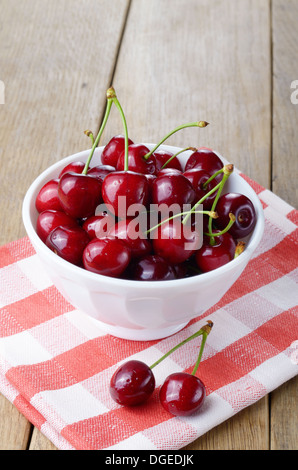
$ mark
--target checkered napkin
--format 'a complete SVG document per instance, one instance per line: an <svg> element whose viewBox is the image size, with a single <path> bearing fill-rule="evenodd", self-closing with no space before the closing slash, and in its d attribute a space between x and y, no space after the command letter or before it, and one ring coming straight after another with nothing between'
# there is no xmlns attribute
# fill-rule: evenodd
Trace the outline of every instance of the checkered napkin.
<svg viewBox="0 0 298 470"><path fill-rule="evenodd" d="M298 211L267 190L242 175L250 183L262 202L265 216L265 230L263 239L249 264L241 276L219 303L199 317L193 320L180 332L164 340L136 342L121 339L105 334L94 320L73 308L51 284L27 237L0 248L0 390L20 411L31 422L60 449L69 450L114 449L171 450L180 449L211 429L261 398L298 373L298 324L297 320L298 288L298 249L297 239ZM108 390L110 378L120 363L130 358L136 358L150 365L172 347L199 329L207 320L213 320L214 326L207 340L201 364L197 373L205 384L207 392L205 403L199 412L189 417L174 417L164 410L158 400L158 388L169 373L183 370L191 372L197 358L201 337L191 341L176 351L154 369L157 385L156 391L148 402L140 406L129 408L117 405L111 398Z"/></svg>

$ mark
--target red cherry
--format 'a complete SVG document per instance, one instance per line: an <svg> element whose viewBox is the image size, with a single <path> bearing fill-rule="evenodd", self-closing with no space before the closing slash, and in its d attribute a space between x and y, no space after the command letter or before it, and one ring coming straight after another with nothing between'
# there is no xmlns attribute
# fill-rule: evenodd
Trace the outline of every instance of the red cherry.
<svg viewBox="0 0 298 470"><path fill-rule="evenodd" d="M113 167L109 165L97 165L97 166L90 168L87 173L89 175L97 178L102 182L107 174L111 173L111 172L115 171L115 167Z"/></svg>
<svg viewBox="0 0 298 470"><path fill-rule="evenodd" d="M152 203L159 205L164 204L168 207L173 204L177 204L182 211L184 205L191 205L195 198L195 192L190 182L186 177L181 174L165 174L157 177L153 182L151 195Z"/></svg>
<svg viewBox="0 0 298 470"><path fill-rule="evenodd" d="M95 238L88 243L83 253L83 264L86 269L95 273L112 277L118 277L124 272L130 262L131 256L129 249L122 240L115 238L104 237L99 239Z"/></svg>
<svg viewBox="0 0 298 470"><path fill-rule="evenodd" d="M132 262L129 268L130 277L132 280L145 281L160 281L177 279L175 268L172 266L164 259L160 256L154 255L148 255L140 258Z"/></svg>
<svg viewBox="0 0 298 470"><path fill-rule="evenodd" d="M75 218L85 218L95 214L96 207L102 202L101 191L101 182L96 178L89 175L81 174L77 174L73 172L69 172L64 174L63 174L59 181L58 190L59 199L63 209L66 213Z"/></svg>
<svg viewBox="0 0 298 470"><path fill-rule="evenodd" d="M216 219L216 226L222 231L229 222L229 213L233 213L235 216L235 221L229 231L230 234L236 239L245 237L251 233L256 223L256 214L254 206L250 199L246 195L235 193L228 193L221 196L217 202L216 209L218 215L218 219Z"/></svg>
<svg viewBox="0 0 298 470"><path fill-rule="evenodd" d="M82 263L82 259L83 251L87 244L89 243L90 239L88 235L84 229L78 226L78 227L69 228L71 227L58 226L49 234L46 241L46 245L59 256L73 264L80 266Z"/></svg>
<svg viewBox="0 0 298 470"><path fill-rule="evenodd" d="M75 219L61 211L50 210L46 210L39 214L37 221L36 228L36 232L43 242L46 242L47 237L51 232L53 230L57 227L61 225L68 227L76 227L79 225Z"/></svg>
<svg viewBox="0 0 298 470"><path fill-rule="evenodd" d="M162 406L169 412L175 416L188 416L198 411L203 404L206 396L206 391L204 383L196 376L183 372L179 372L171 374L167 377L160 390L160 394L159 395Z"/></svg>
<svg viewBox="0 0 298 470"><path fill-rule="evenodd" d="M155 379L151 369L143 362L135 360L130 360L119 367L111 378L109 390L112 398L119 404L127 406L137 405L147 401L152 394L155 388Z"/></svg>
<svg viewBox="0 0 298 470"><path fill-rule="evenodd" d="M62 171L60 172L59 177L60 179L62 175L69 172L78 173L78 174L82 173L85 167L85 163L79 161L77 162L73 162L64 167Z"/></svg>
<svg viewBox="0 0 298 470"><path fill-rule="evenodd" d="M155 174L156 171L155 160L152 155L147 161L144 157L148 152L149 154L149 149L145 145L141 144L133 144L128 146L128 169L133 172L145 174ZM117 171L123 171L125 162L125 152L123 151L120 155L116 167Z"/></svg>
<svg viewBox="0 0 298 470"><path fill-rule="evenodd" d="M116 168L117 162L120 155L123 152L125 148L125 137L121 135L117 135L117 136L112 137L108 144L104 147L101 157L101 160L104 165L109 165ZM128 145L134 144L132 140L128 138Z"/></svg>
<svg viewBox="0 0 298 470"><path fill-rule="evenodd" d="M214 239L214 245L211 245L209 236L204 237L203 244L201 248L197 251L195 256L197 265L202 272L208 272L224 265L231 261L235 255L236 244L232 236L227 232L221 235L213 237ZM214 233L218 232L218 230L215 230Z"/></svg>
<svg viewBox="0 0 298 470"><path fill-rule="evenodd" d="M90 217L85 220L82 226L84 230L88 233L90 239L97 238L101 238L108 235L109 231L113 227L115 223L115 219L112 215L107 213L104 213L100 215L95 215Z"/></svg>
<svg viewBox="0 0 298 470"><path fill-rule="evenodd" d="M155 160L156 164L156 174L158 174L162 167L174 154L163 150L156 150L153 155L154 155ZM167 165L165 168L174 168L181 171L182 173L182 166L178 158L174 157Z"/></svg>
<svg viewBox="0 0 298 470"><path fill-rule="evenodd" d="M221 160L214 152L208 149L202 148L191 154L186 163L185 167L185 171L190 169L195 168L201 169L206 171L212 175L217 171L223 168L223 164ZM217 182L221 182L222 176L221 174L214 178Z"/></svg>
<svg viewBox="0 0 298 470"><path fill-rule="evenodd" d="M196 195L196 201L198 201L210 191L217 185L215 178L209 182L206 188L204 188L204 184L212 176L204 170L201 170L197 168L186 170L183 174L191 183L195 191ZM214 200L216 196L216 191L203 201L204 209L209 210L211 209Z"/></svg>
<svg viewBox="0 0 298 470"><path fill-rule="evenodd" d="M129 208L134 204L134 212L144 210L144 206L147 206L149 198L149 182L145 175L129 171L116 171L106 176L102 184L102 195L105 203L113 214L121 218L125 218L129 215L133 216L135 214L128 214Z"/></svg>
<svg viewBox="0 0 298 470"><path fill-rule="evenodd" d="M39 213L43 212L45 210L62 210L62 209L58 195L58 187L59 179L52 179L43 185L38 194L36 198L35 204L36 208Z"/></svg>
<svg viewBox="0 0 298 470"><path fill-rule="evenodd" d="M130 250L132 258L143 256L149 254L152 250L152 246L150 241L143 233L136 219L125 219L118 222L110 229L109 233L109 237L115 237L123 240Z"/></svg>
<svg viewBox="0 0 298 470"><path fill-rule="evenodd" d="M162 223L152 234L153 241L152 239L154 253L166 259L170 264L178 264L183 262L190 258L201 245L201 238L198 232L194 230L188 225L184 225L177 219L172 219L171 221Z"/></svg>

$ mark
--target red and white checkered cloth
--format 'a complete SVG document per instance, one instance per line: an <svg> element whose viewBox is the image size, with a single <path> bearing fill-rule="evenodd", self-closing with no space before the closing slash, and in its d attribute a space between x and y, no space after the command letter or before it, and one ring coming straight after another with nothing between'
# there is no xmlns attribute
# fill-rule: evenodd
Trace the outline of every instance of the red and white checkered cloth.
<svg viewBox="0 0 298 470"><path fill-rule="evenodd" d="M94 320L74 309L59 293L48 278L27 237L0 248L0 390L20 411L31 422L60 449L167 450L180 449L217 425L258 400L298 373L298 326L297 317L298 291L297 287L298 273L298 211L267 190L242 175L253 187L262 202L266 221L264 236L254 256L241 276L220 302L173 336L162 340L147 342L134 342L113 337L104 333ZM188 417L173 417L164 410L158 400L158 388L169 373L182 370L191 371L196 360L201 339L197 338L180 348L154 369L157 385L154 395L148 402L140 406L128 408L117 405L110 397L108 389L110 378L121 362L134 357L150 365L172 347L196 331L209 319L215 324L208 338L198 373L207 387L207 399L198 414Z"/></svg>

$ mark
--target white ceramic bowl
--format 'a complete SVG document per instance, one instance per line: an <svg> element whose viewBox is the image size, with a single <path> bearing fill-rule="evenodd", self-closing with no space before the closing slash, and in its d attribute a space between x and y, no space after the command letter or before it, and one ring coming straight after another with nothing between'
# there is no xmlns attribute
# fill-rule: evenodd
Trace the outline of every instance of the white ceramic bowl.
<svg viewBox="0 0 298 470"><path fill-rule="evenodd" d="M86 161L89 154L89 149L63 159L46 170L32 183L25 196L23 204L23 220L28 236L53 283L66 299L76 308L100 322L104 331L117 337L133 340L155 340L174 334L188 324L190 320L201 314L218 302L238 278L246 266L263 235L264 225L263 209L257 196L248 183L235 172L229 178L224 191L239 192L248 196L254 204L257 216L256 225L242 254L227 264L213 271L184 279L165 281L130 281L96 274L73 265L54 254L39 238L35 229L38 214L35 207L35 199L41 187L49 180L57 177L63 167L74 161ZM98 147L95 152L91 166L100 165L100 158L103 147ZM160 147L175 154L179 148L164 145ZM183 165L191 153L186 151L179 158ZM146 144L149 148L153 148L153 144ZM224 163L228 162L218 154Z"/></svg>

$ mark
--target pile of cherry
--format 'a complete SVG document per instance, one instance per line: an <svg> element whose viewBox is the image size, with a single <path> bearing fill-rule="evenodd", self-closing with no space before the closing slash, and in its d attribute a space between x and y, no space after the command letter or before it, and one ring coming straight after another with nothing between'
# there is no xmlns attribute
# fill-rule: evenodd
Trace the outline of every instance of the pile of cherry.
<svg viewBox="0 0 298 470"><path fill-rule="evenodd" d="M206 128L206 121L185 124L175 129L150 151L145 145L134 143L129 139L125 117L114 90L110 88L107 93L107 110L101 127L96 139L90 131L85 132L93 142L87 162L76 161L67 165L56 178L49 181L41 188L36 198L36 208L39 213L36 228L37 234L50 249L65 260L84 269L103 275L131 280L150 281L179 279L213 270L229 262L245 248L242 239L251 233L257 220L253 204L245 195L233 193L222 193L225 184L233 170L233 165L224 165L220 158L209 148L194 149L190 147L174 154L159 149L160 145L172 134L186 127ZM119 108L124 127L124 135L114 136L103 149L100 161L91 161L107 121L113 103ZM136 217L130 216L128 210L133 206L138 217L145 214L146 226L136 235ZM191 148L191 153L183 169L178 158L178 154ZM174 204L182 210L170 217L164 215L164 208ZM158 213L158 223L152 227L149 223L152 206ZM203 230L198 230L196 213L203 213ZM187 213L183 207L192 207Z"/></svg>

